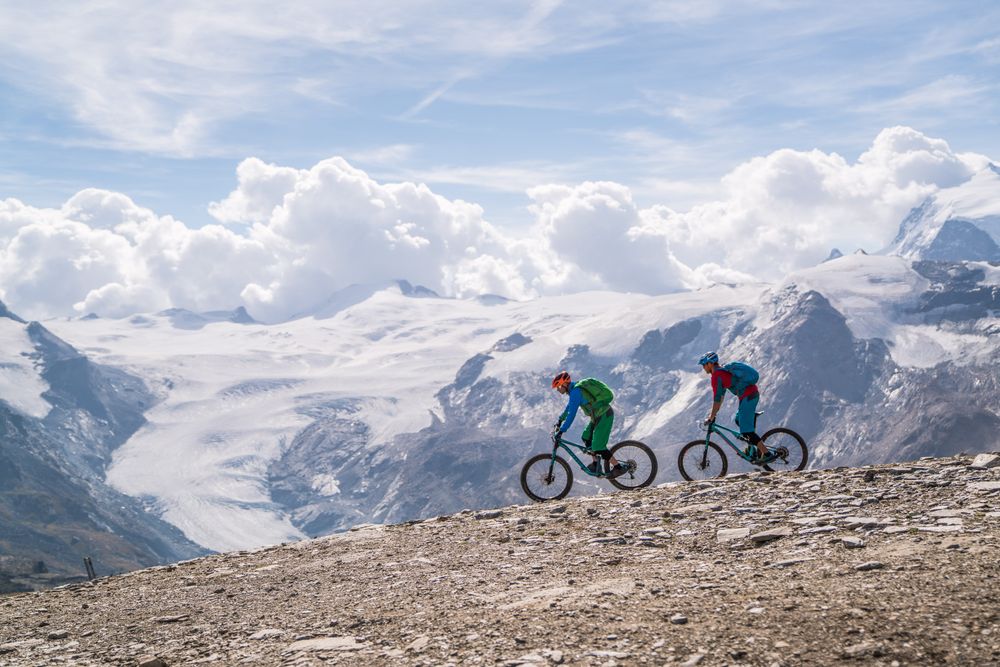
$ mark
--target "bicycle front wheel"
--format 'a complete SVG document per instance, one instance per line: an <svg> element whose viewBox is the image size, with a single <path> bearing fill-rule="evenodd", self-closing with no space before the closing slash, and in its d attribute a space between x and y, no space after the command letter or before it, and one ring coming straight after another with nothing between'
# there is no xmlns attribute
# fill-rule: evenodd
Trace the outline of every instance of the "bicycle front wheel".
<svg viewBox="0 0 1000 667"><path fill-rule="evenodd" d="M625 466L627 471L618 476L609 479L612 485L620 489L626 490L642 488L648 486L655 478L658 467L657 460L651 449L642 442L627 440L614 445L610 450L611 455L621 464Z"/></svg>
<svg viewBox="0 0 1000 667"><path fill-rule="evenodd" d="M532 458L523 466L520 477L522 489L530 499L540 502L561 499L567 495L573 483L573 476L571 468L563 458L549 454L539 454Z"/></svg>
<svg viewBox="0 0 1000 667"><path fill-rule="evenodd" d="M705 440L698 440L689 443L682 448L678 456L678 467L683 479L690 481L721 478L726 475L728 467L727 457L720 447L710 442L706 444Z"/></svg>
<svg viewBox="0 0 1000 667"><path fill-rule="evenodd" d="M808 451L804 439L798 434L790 429L779 427L767 431L761 438L770 453L775 454L776 458L761 466L765 469L771 471L793 471L802 470L808 462Z"/></svg>

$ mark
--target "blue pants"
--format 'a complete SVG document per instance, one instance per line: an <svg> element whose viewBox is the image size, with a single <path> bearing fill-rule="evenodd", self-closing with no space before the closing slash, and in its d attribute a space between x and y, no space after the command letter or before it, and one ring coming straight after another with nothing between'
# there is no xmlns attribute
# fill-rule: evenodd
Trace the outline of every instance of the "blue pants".
<svg viewBox="0 0 1000 667"><path fill-rule="evenodd" d="M735 421L738 425L741 434L755 433L756 429L756 410L759 400L759 394L755 394L753 397L743 398L740 399L737 413Z"/></svg>

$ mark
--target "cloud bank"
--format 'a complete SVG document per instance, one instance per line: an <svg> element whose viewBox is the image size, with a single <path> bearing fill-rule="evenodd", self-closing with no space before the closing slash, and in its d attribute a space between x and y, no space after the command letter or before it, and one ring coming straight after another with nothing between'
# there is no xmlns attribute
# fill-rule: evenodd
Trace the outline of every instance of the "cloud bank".
<svg viewBox="0 0 1000 667"><path fill-rule="evenodd" d="M15 312L33 318L94 313L112 318L178 306L198 311L246 306L258 319L278 321L307 310L344 286L403 278L457 298L489 292L519 298L596 289L658 293L700 287L717 281L776 280L792 270L820 262L832 248L877 250L889 242L906 212L938 189L958 185L989 164L984 156L953 153L947 143L903 126L885 129L853 164L838 154L784 149L743 163L723 178L724 198L681 213L663 205L640 208L626 186L612 182L536 186L527 191L533 223L526 234L514 235L489 223L478 204L444 198L420 183L379 183L341 158L326 159L309 169L292 169L249 158L238 165L236 189L209 208L218 223L197 228L140 206L124 194L93 189L81 191L58 209L36 209L12 198L0 202L0 296Z"/></svg>

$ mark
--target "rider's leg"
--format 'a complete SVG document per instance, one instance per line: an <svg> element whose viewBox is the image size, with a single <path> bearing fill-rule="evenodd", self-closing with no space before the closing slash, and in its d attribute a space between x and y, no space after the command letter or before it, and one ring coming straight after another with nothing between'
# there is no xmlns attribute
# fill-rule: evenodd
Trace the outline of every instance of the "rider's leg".
<svg viewBox="0 0 1000 667"><path fill-rule="evenodd" d="M596 453L607 452L606 454L600 454L611 467L618 465L618 461L608 452L607 447L614 420L614 412L610 408L595 422L591 422L591 426L593 430L593 438L591 446L592 450Z"/></svg>
<svg viewBox="0 0 1000 667"><path fill-rule="evenodd" d="M594 425L592 421L584 430L582 434L581 439L586 448L586 452L591 456L592 460L588 467L591 473L600 473L598 457L592 450L593 429Z"/></svg>
<svg viewBox="0 0 1000 667"><path fill-rule="evenodd" d="M756 410L759 400L759 393L752 397L742 398L740 400L736 419L741 433L751 444L755 446L759 457L764 457L767 453L767 448L756 432Z"/></svg>

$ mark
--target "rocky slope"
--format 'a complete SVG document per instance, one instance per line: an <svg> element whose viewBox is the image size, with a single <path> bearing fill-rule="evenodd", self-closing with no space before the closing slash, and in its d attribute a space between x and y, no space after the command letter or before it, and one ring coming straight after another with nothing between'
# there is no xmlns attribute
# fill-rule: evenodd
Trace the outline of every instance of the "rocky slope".
<svg viewBox="0 0 1000 667"><path fill-rule="evenodd" d="M983 665L1000 663L1000 563L996 556L1000 530L1000 455L958 456L905 464L772 474L750 473L712 482L667 484L637 492L604 494L547 504L458 513L405 524L359 526L347 533L254 551L211 556L48 591L0 597L0 665L231 665L396 664L607 665L658 664L696 665L927 664Z"/></svg>

